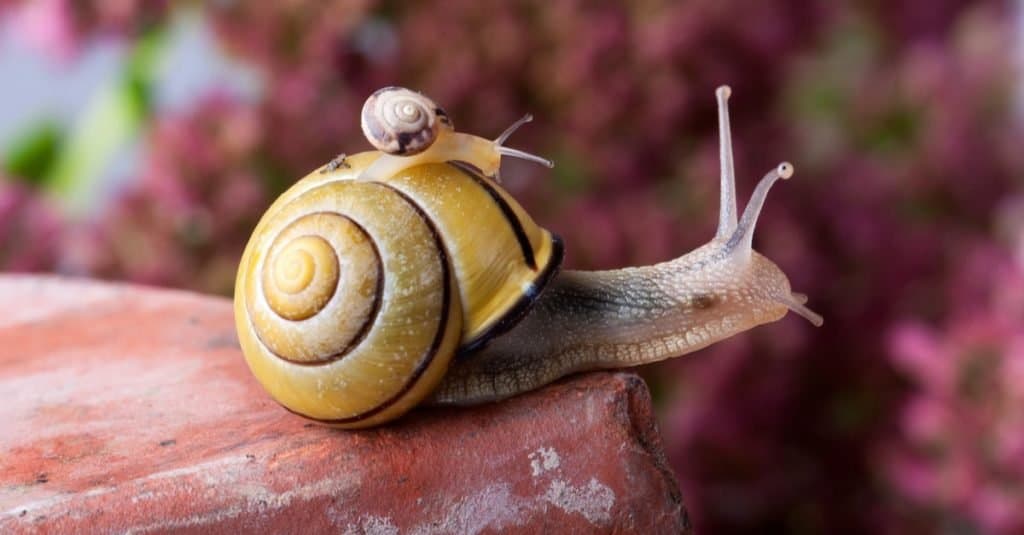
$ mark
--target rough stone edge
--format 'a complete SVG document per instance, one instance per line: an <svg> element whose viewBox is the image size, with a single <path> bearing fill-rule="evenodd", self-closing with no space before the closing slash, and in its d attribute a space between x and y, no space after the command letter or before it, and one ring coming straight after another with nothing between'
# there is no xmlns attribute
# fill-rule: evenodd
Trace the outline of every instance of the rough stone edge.
<svg viewBox="0 0 1024 535"><path fill-rule="evenodd" d="M621 370L615 371L610 370L596 373L613 373L623 379L623 386L627 391L624 397L616 396L615 403L624 412L623 417L629 419L638 445L651 460L655 468L662 476L668 494L667 499L676 506L679 533L693 533L693 527L683 500L679 484L665 454L649 390L645 381L633 372ZM44 285L63 284L73 286L90 286L109 292L109 298L121 298L124 293L139 290L161 294L174 299L193 299L212 302L230 302L230 297L204 294L189 290L164 287L133 282L101 280L61 274L13 273L0 273L0 288L6 284L40 284ZM578 379L582 374L574 374L559 381L566 382Z"/></svg>

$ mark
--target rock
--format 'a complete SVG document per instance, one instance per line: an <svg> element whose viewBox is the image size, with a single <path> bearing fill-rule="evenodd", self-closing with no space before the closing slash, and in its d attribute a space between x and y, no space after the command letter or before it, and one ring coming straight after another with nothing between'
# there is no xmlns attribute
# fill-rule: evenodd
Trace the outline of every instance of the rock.
<svg viewBox="0 0 1024 535"><path fill-rule="evenodd" d="M0 276L0 452L0 532L185 532L366 533L593 532L676 533L690 530L677 485L664 457L644 382L630 373L596 373L577 377L506 402L465 409L420 409L387 427L355 432L322 428L289 413L271 401L248 372L236 342L230 301L181 292L44 277Z"/></svg>

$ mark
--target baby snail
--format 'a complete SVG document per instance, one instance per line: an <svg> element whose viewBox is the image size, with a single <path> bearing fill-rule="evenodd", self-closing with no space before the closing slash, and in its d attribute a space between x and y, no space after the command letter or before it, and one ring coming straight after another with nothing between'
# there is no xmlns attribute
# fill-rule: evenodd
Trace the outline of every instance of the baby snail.
<svg viewBox="0 0 1024 535"><path fill-rule="evenodd" d="M553 168L553 163L549 160L502 145L515 130L533 119L529 114L514 123L493 142L476 136L455 132L452 122L445 111L424 95L404 88L386 87L377 91L366 100L361 115L361 128L370 143L383 154L359 174L361 179L387 180L404 169L426 163L449 162L464 162L474 165L479 173L497 181L502 156L518 157Z"/></svg>
<svg viewBox="0 0 1024 535"><path fill-rule="evenodd" d="M424 96L402 88L385 88L368 97L361 126L377 150L343 157L344 162L305 176L276 200L258 223L243 255L235 284L236 329L249 367L271 396L288 410L321 423L346 428L368 427L395 419L420 403L466 405L498 400L538 388L564 376L581 371L635 366L686 354L753 327L781 319L790 309L819 326L823 319L803 305L807 297L792 292L787 277L774 263L751 249L753 229L770 186L793 175L790 163L780 164L760 181L740 218L737 213L727 100L731 91L723 86L716 91L720 128L721 188L718 230L710 242L678 258L651 266L605 271L559 271L563 246L558 237L540 227L496 181L501 156L521 157L549 165L548 161L501 145L526 117L493 141L454 131L446 113Z"/></svg>

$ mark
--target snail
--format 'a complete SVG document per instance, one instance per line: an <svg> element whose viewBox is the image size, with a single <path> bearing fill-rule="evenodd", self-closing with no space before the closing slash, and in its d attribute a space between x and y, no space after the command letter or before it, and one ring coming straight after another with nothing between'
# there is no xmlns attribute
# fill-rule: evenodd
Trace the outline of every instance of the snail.
<svg viewBox="0 0 1024 535"><path fill-rule="evenodd" d="M502 145L522 125L532 121L532 116L528 114L514 123L493 141L454 131L454 126L447 113L424 95L404 88L386 86L372 94L364 104L361 114L361 127L366 138L383 154L360 174L361 179L386 179L407 168L424 163L455 161L472 163L484 175L499 181L499 167L502 156L516 157L550 167L554 164L547 159Z"/></svg>
<svg viewBox="0 0 1024 535"><path fill-rule="evenodd" d="M384 151L359 152L303 178L276 200L257 225L244 252L236 281L234 309L239 340L248 366L269 394L288 410L321 423L346 428L370 427L396 419L419 404L466 405L505 399L580 371L633 366L679 356L794 312L819 326L823 319L805 306L806 296L792 292L787 277L775 264L752 249L752 232L769 189L777 180L791 177L793 166L783 162L759 182L741 217L737 213L727 101L730 91L725 85L716 91L720 128L721 183L719 227L710 242L678 258L656 265L595 272L559 270L563 249L560 239L538 225L496 181L501 156L522 156L501 146L523 119L495 141L455 132L446 114L424 96L399 88L387 88L370 96L366 108L373 114L387 93L421 104L427 118L402 108L400 112L436 134L412 134L403 141L381 136ZM364 130L375 137L381 127L363 114Z"/></svg>

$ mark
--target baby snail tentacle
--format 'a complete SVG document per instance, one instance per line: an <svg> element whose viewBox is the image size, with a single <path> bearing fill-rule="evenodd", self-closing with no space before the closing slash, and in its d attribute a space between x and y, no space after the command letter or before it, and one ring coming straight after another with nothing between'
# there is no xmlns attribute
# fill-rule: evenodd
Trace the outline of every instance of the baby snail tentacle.
<svg viewBox="0 0 1024 535"><path fill-rule="evenodd" d="M521 159L539 164L552 169L555 165L552 161L533 154L509 147L503 146L504 143L518 128L527 123L532 122L533 118L532 114L526 114L511 125L493 141L499 154L507 156ZM495 171L494 177L496 181L501 182L500 169Z"/></svg>
<svg viewBox="0 0 1024 535"><path fill-rule="evenodd" d="M402 171L424 163L457 161L470 164L486 177L497 180L502 156L524 159L552 168L553 164L550 160L503 145L512 133L524 124L533 120L529 114L514 123L495 140L488 140L480 137L454 131L453 124L444 110L424 95L404 88L388 87L377 91L366 100L361 115L362 129L369 142L382 152L379 158L358 176L365 180L384 180Z"/></svg>
<svg viewBox="0 0 1024 535"><path fill-rule="evenodd" d="M408 135L380 136L384 149L405 152L405 157L374 151L344 156L305 177L278 198L260 220L243 254L235 289L236 328L246 362L264 388L289 411L328 425L351 428L373 426L397 418L419 404L473 404L502 399L538 388L570 373L633 366L687 354L756 326L779 320L791 311L820 326L822 318L805 306L808 297L793 291L783 270L752 248L753 231L770 187L793 174L793 165L782 163L762 178L741 215L737 211L727 100L730 92L724 85L717 92L720 128L721 187L719 224L715 236L706 244L675 259L654 265L595 272L559 270L562 254L561 239L539 226L496 181L501 155L542 159L501 146L514 130L531 119L526 115L493 141L454 131L445 113L425 96L398 88L386 88L370 97L366 107L374 117L362 121L368 137L400 122L419 126ZM395 97L391 112L382 107L383 97Z"/></svg>

